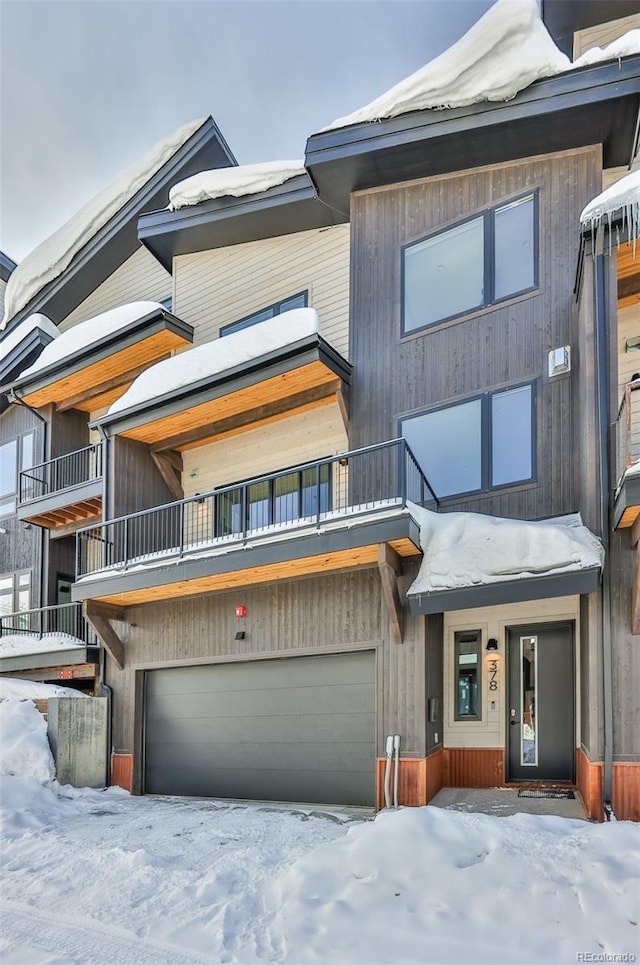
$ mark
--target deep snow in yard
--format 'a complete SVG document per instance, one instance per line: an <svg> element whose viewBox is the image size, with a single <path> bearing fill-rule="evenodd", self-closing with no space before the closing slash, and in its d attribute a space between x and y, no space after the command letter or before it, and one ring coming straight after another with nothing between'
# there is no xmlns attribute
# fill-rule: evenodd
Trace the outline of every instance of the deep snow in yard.
<svg viewBox="0 0 640 965"><path fill-rule="evenodd" d="M502 818L428 808L382 813L374 821L345 813L188 799L134 798L119 790L95 791L61 788L51 779L43 720L32 704L13 700L0 704L1 746L13 752L2 756L2 916L1 961L12 964L174 965L265 962L318 963L322 965L438 963L574 963L579 952L603 956L638 952L640 888L637 826L627 822L598 825L564 819L526 815ZM22 769L16 765L15 744L19 733L30 735Z"/></svg>

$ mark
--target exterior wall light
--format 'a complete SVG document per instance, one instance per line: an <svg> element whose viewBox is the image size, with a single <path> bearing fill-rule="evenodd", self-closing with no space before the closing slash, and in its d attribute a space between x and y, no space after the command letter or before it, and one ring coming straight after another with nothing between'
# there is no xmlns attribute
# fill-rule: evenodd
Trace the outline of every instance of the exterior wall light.
<svg viewBox="0 0 640 965"><path fill-rule="evenodd" d="M486 645L486 651L498 651L498 640L495 638L489 638Z"/></svg>
<svg viewBox="0 0 640 965"><path fill-rule="evenodd" d="M550 351L548 355L548 374L550 378L567 373L571 371L571 349L569 345L565 345Z"/></svg>

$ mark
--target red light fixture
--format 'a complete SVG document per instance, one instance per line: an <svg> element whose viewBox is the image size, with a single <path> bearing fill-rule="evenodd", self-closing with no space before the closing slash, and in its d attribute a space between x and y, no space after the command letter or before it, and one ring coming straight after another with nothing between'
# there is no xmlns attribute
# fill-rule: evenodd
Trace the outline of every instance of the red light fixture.
<svg viewBox="0 0 640 965"><path fill-rule="evenodd" d="M247 612L247 608L243 605L239 605L235 607L235 613L236 617L242 618L246 616Z"/></svg>

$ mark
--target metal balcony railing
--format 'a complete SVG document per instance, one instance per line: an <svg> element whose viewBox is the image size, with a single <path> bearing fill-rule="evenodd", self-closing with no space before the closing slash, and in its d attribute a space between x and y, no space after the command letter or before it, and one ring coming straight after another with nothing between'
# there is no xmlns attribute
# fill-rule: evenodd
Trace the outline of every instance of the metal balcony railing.
<svg viewBox="0 0 640 965"><path fill-rule="evenodd" d="M407 505L408 501L437 507L437 500L405 439L392 441L265 475L79 530L77 534L77 578L111 568L126 569L132 566L202 552L220 545L243 543L255 538L274 535L305 526L319 527L329 521Z"/></svg>
<svg viewBox="0 0 640 965"><path fill-rule="evenodd" d="M50 460L20 472L19 502L23 504L70 489L86 483L98 480L102 477L103 465L103 452L102 443L97 443Z"/></svg>
<svg viewBox="0 0 640 965"><path fill-rule="evenodd" d="M0 637L15 634L41 638L54 634L63 634L71 636L83 642L88 646L99 646L98 641L94 632L84 619L82 613L82 606L79 602L42 607L5 614L0 614Z"/></svg>
<svg viewBox="0 0 640 965"><path fill-rule="evenodd" d="M640 379L626 383L619 408L615 426L616 448L616 485L620 482L625 470L640 459Z"/></svg>

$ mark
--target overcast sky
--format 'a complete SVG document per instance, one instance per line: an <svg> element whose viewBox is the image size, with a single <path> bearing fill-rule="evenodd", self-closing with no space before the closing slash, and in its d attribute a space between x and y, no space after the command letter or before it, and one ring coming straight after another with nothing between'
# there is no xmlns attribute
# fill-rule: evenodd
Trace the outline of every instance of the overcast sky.
<svg viewBox="0 0 640 965"><path fill-rule="evenodd" d="M306 135L366 103L433 58L462 35L491 6L491 0L221 0L0 0L0 248L17 262L157 141L186 122L212 113L240 163L303 157Z"/></svg>

